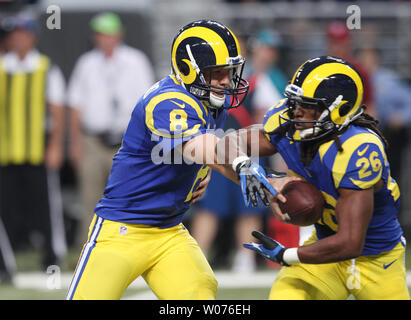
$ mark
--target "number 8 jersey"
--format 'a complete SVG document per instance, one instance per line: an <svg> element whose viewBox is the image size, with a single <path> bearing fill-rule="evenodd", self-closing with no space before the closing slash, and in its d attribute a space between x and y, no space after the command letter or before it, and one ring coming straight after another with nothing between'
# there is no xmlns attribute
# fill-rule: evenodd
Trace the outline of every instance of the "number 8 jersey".
<svg viewBox="0 0 411 320"><path fill-rule="evenodd" d="M209 169L206 165L191 164L183 159L181 153L176 151L181 144L198 135L206 133L215 133L215 129L222 128L227 114L226 110L220 112L216 118L203 106L201 102L182 87L173 76L168 76L157 83L144 94L137 103L132 113L128 127L123 137L122 145L118 153L114 156L112 168L104 194L95 209L96 214L106 219L120 222L144 224L165 228L175 226L181 222L184 214L188 209L192 194L196 189L201 180L205 178Z"/></svg>
<svg viewBox="0 0 411 320"><path fill-rule="evenodd" d="M371 255L392 249L398 242L403 234L398 219L398 213L400 201L400 192L397 183L390 175L390 169L383 143L378 135L366 128L351 125L339 136L343 151L339 151L334 140L327 141L321 145L309 166L305 166L301 160L300 142L293 142L279 134L265 134L269 140L281 155L287 164L291 174L298 176L320 188L326 203L322 216L315 225L317 237L319 239L335 234L338 229L338 223L335 211L339 188L344 188L361 190L371 188L382 178L384 183L382 187L374 193L374 211L366 235L366 239L362 255ZM269 109L266 114L263 122L264 132L271 132L281 125L279 114L285 110L286 106L285 98L276 106Z"/></svg>

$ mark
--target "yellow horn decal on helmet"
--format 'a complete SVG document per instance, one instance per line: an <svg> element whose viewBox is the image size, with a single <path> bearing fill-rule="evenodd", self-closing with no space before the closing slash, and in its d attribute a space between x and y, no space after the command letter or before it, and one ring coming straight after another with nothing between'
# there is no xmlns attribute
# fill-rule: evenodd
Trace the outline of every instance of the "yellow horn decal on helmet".
<svg viewBox="0 0 411 320"><path fill-rule="evenodd" d="M300 65L297 70L294 74L292 78L291 83L294 84L295 82L295 80L297 76L299 73L300 71L301 73L301 68L309 61L306 61Z"/></svg>
<svg viewBox="0 0 411 320"><path fill-rule="evenodd" d="M343 117L341 117L339 111L340 113L340 107L344 104L348 102L349 101L343 100L337 107L332 110L330 115L331 119L335 124L342 125L344 122L346 118L350 113Z"/></svg>
<svg viewBox="0 0 411 320"><path fill-rule="evenodd" d="M180 76L182 79L184 83L189 84L193 83L195 80L197 76L197 74L195 70L193 68L191 64L190 60L186 59L182 59L182 61L188 65L190 71L188 75L180 74Z"/></svg>
<svg viewBox="0 0 411 320"><path fill-rule="evenodd" d="M232 30L227 27L227 28L231 34L234 39L237 49L237 55L240 56L241 56L241 50L240 45L237 38L232 31Z"/></svg>
<svg viewBox="0 0 411 320"><path fill-rule="evenodd" d="M343 74L348 76L355 82L357 89L357 99L354 105L354 109L360 105L363 94L363 87L361 79L357 72L353 69L347 65L339 63L327 63L322 65L321 65L310 72L310 73L305 79L301 87L304 91L304 96L310 97L314 96L315 91L320 83L326 78L334 74Z"/></svg>
<svg viewBox="0 0 411 320"><path fill-rule="evenodd" d="M325 79L334 74L341 74L349 76L354 82L356 86L357 90L357 98L351 110L345 116L341 117L339 114L339 109L341 105L348 101L343 101L338 107L334 109L331 115L332 121L337 124L343 124L348 116L350 117L356 112L362 101L363 93L363 85L360 77L354 69L347 65L340 63L327 63L322 65L321 65L311 71L305 79L301 87L304 91L304 96L313 97L316 90L320 83Z"/></svg>
<svg viewBox="0 0 411 320"><path fill-rule="evenodd" d="M194 27L186 30L181 33L177 38L173 46L172 51L172 63L175 71L179 71L175 57L177 49L181 42L186 39L190 37L194 37L202 39L210 45L213 50L215 54L216 60L216 65L225 65L227 62L226 58L229 57L228 49L224 41L217 33L212 30L208 28L202 27ZM189 60L183 62L187 62L190 68L190 72L188 76L185 76L179 72L184 82L189 84L194 81L192 73L194 71ZM189 78L186 80L193 80L190 82L185 82L185 77Z"/></svg>

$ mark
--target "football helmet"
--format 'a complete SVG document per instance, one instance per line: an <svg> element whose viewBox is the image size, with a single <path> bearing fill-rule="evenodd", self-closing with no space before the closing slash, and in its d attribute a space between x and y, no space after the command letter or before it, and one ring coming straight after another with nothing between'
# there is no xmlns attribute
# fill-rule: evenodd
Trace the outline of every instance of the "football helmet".
<svg viewBox="0 0 411 320"><path fill-rule="evenodd" d="M280 122L292 124L284 135L290 140L309 141L317 140L333 132L339 132L360 116L363 111L362 105L363 93L363 83L360 75L356 69L346 61L337 57L327 56L321 56L307 61L300 66L295 73L290 83L286 88L284 94L287 99L287 109L280 114ZM298 105L304 108L313 109L318 111L318 119L311 121L301 121L294 119L294 112ZM295 130L295 124L310 123L313 127L301 130Z"/></svg>
<svg viewBox="0 0 411 320"><path fill-rule="evenodd" d="M248 82L242 76L245 60L241 55L240 47L237 39L233 32L220 23L210 20L200 20L191 23L183 27L174 38L171 50L171 64L173 73L183 87L189 92L200 100L206 103L207 107L215 109L224 108L233 108L239 106L244 99L248 91ZM230 85L227 87L213 86L204 76L205 72L210 72L210 77L214 68L228 68L230 71ZM224 106L227 97L231 98L229 106Z"/></svg>

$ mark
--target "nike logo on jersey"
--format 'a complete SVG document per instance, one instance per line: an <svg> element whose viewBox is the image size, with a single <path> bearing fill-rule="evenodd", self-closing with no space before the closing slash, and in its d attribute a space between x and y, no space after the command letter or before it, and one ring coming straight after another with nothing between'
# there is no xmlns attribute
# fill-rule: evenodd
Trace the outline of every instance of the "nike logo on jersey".
<svg viewBox="0 0 411 320"><path fill-rule="evenodd" d="M175 101L171 100L171 102L172 102L178 106L182 108L185 108L185 103L179 103Z"/></svg>
<svg viewBox="0 0 411 320"><path fill-rule="evenodd" d="M383 264L383 268L386 269L390 267L397 259L395 259L395 260L388 264Z"/></svg>
<svg viewBox="0 0 411 320"><path fill-rule="evenodd" d="M358 156L361 156L359 157L363 156L369 147L369 145L367 145L364 149L360 151L359 149L357 152Z"/></svg>

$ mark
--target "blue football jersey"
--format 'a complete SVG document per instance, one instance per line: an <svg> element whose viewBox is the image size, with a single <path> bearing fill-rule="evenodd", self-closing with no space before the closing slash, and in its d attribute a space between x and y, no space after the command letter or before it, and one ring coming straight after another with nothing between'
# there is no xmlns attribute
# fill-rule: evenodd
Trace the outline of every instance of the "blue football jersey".
<svg viewBox="0 0 411 320"><path fill-rule="evenodd" d="M383 187L374 194L374 211L367 230L365 244L362 255L371 255L392 249L398 242L403 234L398 219L398 213L400 201L400 191L397 183L390 175L390 169L383 143L378 135L369 129L353 125L349 126L347 130L340 135L343 151L339 152L334 139L321 145L309 166L305 166L300 159L300 142L293 142L278 134L268 134L285 123L278 117L286 108L286 98L267 111L263 121L264 131L268 139L281 155L288 166L290 174L298 176L319 188L325 198L325 208L321 217L315 225L318 240L336 233L338 229L338 223L335 212L336 203L338 199L338 188L344 188L360 190L370 188L382 178L384 182ZM299 134L295 130L294 134Z"/></svg>
<svg viewBox="0 0 411 320"><path fill-rule="evenodd" d="M168 76L157 83L142 96L137 103L132 113L128 127L123 136L122 146L119 151L114 157L111 172L102 198L96 206L95 211L97 215L110 220L128 223L146 224L163 228L175 226L181 222L184 214L189 207L189 202L198 185L207 175L209 169L207 165L190 164L183 159L181 153L176 151L182 143L198 135L212 132L216 129L222 128L227 112L223 111L215 118L201 102L182 87L173 76Z"/></svg>

